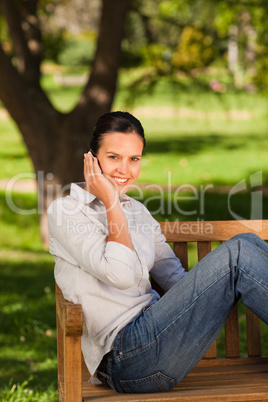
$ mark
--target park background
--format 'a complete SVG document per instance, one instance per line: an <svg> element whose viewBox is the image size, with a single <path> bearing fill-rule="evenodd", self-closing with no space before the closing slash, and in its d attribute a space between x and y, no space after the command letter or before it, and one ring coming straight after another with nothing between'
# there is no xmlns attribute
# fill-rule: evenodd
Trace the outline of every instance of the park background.
<svg viewBox="0 0 268 402"><path fill-rule="evenodd" d="M259 0L231 1L150 0L145 2L133 0L127 12L118 79L112 110L126 110L139 117L145 129L147 145L138 186L129 193L146 204L157 220L192 220L197 221L241 218L252 219L258 213L267 220L268 181L267 154L268 143L267 96L268 68L268 37L264 22L267 17L267 2ZM0 399L4 401L57 401L57 376L55 303L53 269L54 262L40 234L40 216L37 187L34 177L36 170L18 124L11 116L2 96L0 82L0 143L0 214L1 218L0 243L0 351ZM34 12L38 17L42 28L43 56L40 66L40 83L54 108L67 115L76 105L90 74L96 49L102 3L108 2L96 0L88 2L84 0L54 1L28 1L38 6ZM16 52L9 29L6 11L2 8L0 32L1 47L17 69ZM262 210L252 208L252 194L260 191ZM244 311L240 305L240 330L245 332ZM267 347L263 352L268 354L268 327L261 326ZM224 333L218 346L221 354L224 349ZM246 338L241 344L242 354L246 344ZM22 213L32 209L37 211L29 214ZM233 188L239 189L230 197ZM17 96L14 82L13 96Z"/></svg>

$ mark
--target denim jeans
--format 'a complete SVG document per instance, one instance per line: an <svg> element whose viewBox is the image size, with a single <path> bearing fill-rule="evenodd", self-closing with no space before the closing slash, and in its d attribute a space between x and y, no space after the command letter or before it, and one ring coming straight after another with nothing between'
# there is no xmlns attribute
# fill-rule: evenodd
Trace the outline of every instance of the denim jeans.
<svg viewBox="0 0 268 402"><path fill-rule="evenodd" d="M243 234L236 236L219 246L203 259L193 268L158 301L147 310L139 315L130 323L118 333L111 351L107 355L104 373L110 387L119 392L136 393L166 391L170 390L188 374L202 358L219 334L230 312L239 299L268 325L268 245L257 236L253 234Z"/></svg>

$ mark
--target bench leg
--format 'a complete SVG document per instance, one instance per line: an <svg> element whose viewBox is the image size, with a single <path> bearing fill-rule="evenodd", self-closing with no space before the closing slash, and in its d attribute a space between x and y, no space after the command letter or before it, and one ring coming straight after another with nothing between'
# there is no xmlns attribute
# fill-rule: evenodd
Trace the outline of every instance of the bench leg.
<svg viewBox="0 0 268 402"><path fill-rule="evenodd" d="M64 336L64 378L64 386L65 402L82 402L82 373L81 350L81 337L70 337Z"/></svg>
<svg viewBox="0 0 268 402"><path fill-rule="evenodd" d="M80 336L74 337L66 336L64 331L61 327L59 320L57 315L57 344L58 366L58 380L59 402L82 402L82 375L81 338Z"/></svg>
<svg viewBox="0 0 268 402"><path fill-rule="evenodd" d="M64 399L64 394L63 396L64 390L62 389L62 385L64 382L64 332L62 328L61 327L59 319L57 314L57 351L58 371L58 386L59 402L62 402Z"/></svg>

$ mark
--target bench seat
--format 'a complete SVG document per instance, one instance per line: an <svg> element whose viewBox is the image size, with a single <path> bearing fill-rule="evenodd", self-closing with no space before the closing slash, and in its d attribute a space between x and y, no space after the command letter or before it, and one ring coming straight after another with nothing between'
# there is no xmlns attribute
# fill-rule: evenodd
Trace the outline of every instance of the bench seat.
<svg viewBox="0 0 268 402"><path fill-rule="evenodd" d="M103 385L92 385L88 384L88 376L85 369L83 377L83 401L158 401L163 401L167 402L176 400L187 401L263 401L268 400L268 359L254 359L249 363L246 358L231 359L226 365L217 358L213 365L212 362L204 364L201 361L192 372L187 375L187 377L172 390L167 392L152 394L120 394Z"/></svg>

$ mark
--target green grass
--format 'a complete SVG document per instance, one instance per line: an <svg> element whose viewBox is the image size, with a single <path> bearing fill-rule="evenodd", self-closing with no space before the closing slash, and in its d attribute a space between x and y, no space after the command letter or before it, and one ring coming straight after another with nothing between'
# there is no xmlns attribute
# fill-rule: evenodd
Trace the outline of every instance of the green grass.
<svg viewBox="0 0 268 402"><path fill-rule="evenodd" d="M146 152L142 162L143 166L139 182L144 183L160 183L164 185L168 183L167 176L171 175L173 185L190 184L197 185L210 183L214 185L233 185L253 173L262 170L264 185L268 182L267 161L268 138L267 99L261 94L248 94L241 92L236 93L230 88L225 94L219 94L208 90L207 86L196 87L188 83L183 85L179 80L172 81L165 78L160 79L155 88L151 94L146 85L136 98L135 94L138 90L130 87L135 72L122 72L120 84L114 105L114 109L126 109L134 112L141 120L144 126L147 140ZM0 136L2 146L0 152L0 179L10 178L19 173L32 172L33 168L26 149L15 125L8 120L0 120ZM55 106L66 112L73 107L81 91L81 87L64 87L56 85L51 74L43 74L43 84ZM131 94L133 99L132 104L126 100Z"/></svg>
<svg viewBox="0 0 268 402"><path fill-rule="evenodd" d="M189 183L194 185L211 183L215 185L232 185L254 173L262 169L264 183L267 184L268 176L267 160L268 154L268 138L264 133L260 134L246 134L248 133L226 134L214 132L201 133L187 133L181 129L179 135L171 131L166 132L166 137L154 135L153 130L151 135L148 135L148 146L144 157L142 161L142 169L140 177L140 182L167 184L169 176L173 185L177 185ZM194 124L189 121L189 126L193 129ZM154 173L157 168L157 175Z"/></svg>
<svg viewBox="0 0 268 402"><path fill-rule="evenodd" d="M255 172L262 170L264 183L268 184L268 169L267 164L268 150L268 138L266 134L266 121L233 122L222 124L212 121L207 125L203 122L187 119L182 120L177 118L167 120L161 119L146 118L142 120L147 134L147 145L145 154L142 161L142 168L139 182L168 184L168 177L170 177L173 185L177 185L189 183L194 185L210 183L218 185L234 184ZM33 167L24 144L17 130L10 121L0 121L0 136L2 146L0 152L0 180L13 177L18 174L28 174L33 171ZM254 130L254 124L258 126L258 130Z"/></svg>
<svg viewBox="0 0 268 402"><path fill-rule="evenodd" d="M195 87L187 80L183 83L161 79L156 86L154 94L146 84L139 90L130 86L136 72L125 72L120 79L120 89L116 97L114 109L124 109L136 111L144 126L148 144L142 162L142 171L139 181L143 190L129 193L145 203L157 220L197 220L234 219L228 208L228 190L243 179L249 191L236 193L231 200L231 211L245 218L250 218L251 206L250 175L262 170L263 184L268 182L267 154L268 144L267 134L266 99L260 94L235 93L231 88L224 94L218 94L208 91L205 79ZM29 210L36 208L37 200L36 194L13 193L11 199L6 197L4 190L0 190L0 323L0 343L1 353L0 376L0 400L12 402L29 401L57 401L57 377L55 299L54 294L53 259L42 246L39 233L39 214L23 215L14 213L6 204L12 202L16 207ZM25 146L13 122L1 119L0 124L0 181L18 174L27 175L34 172ZM63 111L67 111L74 106L81 90L79 87L60 87L55 84L52 75L44 75L43 84L49 92L52 102ZM246 344L244 309L240 306L240 323L243 336L241 351L245 354ZM268 354L268 329L263 324L262 331L264 354ZM263 217L268 219L268 196L265 192L263 196ZM190 267L196 263L195 246L191 244ZM222 333L219 343L220 354L224 354L224 334ZM186 183L190 185L188 192L180 191ZM236 119L230 115L230 111L236 111ZM168 187L173 191L167 193ZM154 183L154 188L148 183Z"/></svg>
<svg viewBox="0 0 268 402"><path fill-rule="evenodd" d="M218 192L214 191L208 191L202 187L196 187L192 186L191 191L182 191L176 193L165 191L161 188L150 187L151 191L147 190L139 191L137 190L127 193L131 196L144 203L156 220L161 221L167 220L172 221L178 220L182 221L191 220L195 221L212 220L230 220L234 219L234 214L240 215L244 219L254 219L251 215L252 201L252 194L248 191L236 193L230 197L227 191ZM268 219L268 195L263 193L262 200L262 212L263 219Z"/></svg>
<svg viewBox="0 0 268 402"><path fill-rule="evenodd" d="M0 138L1 142L0 157L0 180L12 177L23 172L33 172L33 168L31 160L28 156L28 152L21 136L17 128L11 119L0 119Z"/></svg>
<svg viewBox="0 0 268 402"><path fill-rule="evenodd" d="M130 107L150 106L152 108L162 108L165 106L187 109L191 109L208 113L219 112L224 112L241 110L253 112L256 117L259 116L265 117L267 113L267 104L265 101L265 95L260 93L250 94L240 91L235 91L231 86L227 87L227 91L223 93L217 93L209 89L209 80L214 77L206 74L202 77L195 79L176 77L157 77L153 86L148 82L138 85L133 84L135 81L135 73L131 71L121 72L119 84L121 89L116 93L115 107L127 106Z"/></svg>
<svg viewBox="0 0 268 402"><path fill-rule="evenodd" d="M43 248L39 234L39 218L37 214L26 216L16 214L9 209L5 201L5 194L1 190L0 197L1 234L0 267L0 342L1 354L0 377L0 401L57 401L57 372L55 314L55 303L53 270L54 264L53 257ZM34 208L36 204L36 196L32 194L13 194L13 201L23 209Z"/></svg>
<svg viewBox="0 0 268 402"><path fill-rule="evenodd" d="M56 84L52 74L45 74L42 78L42 85L46 90L50 100L59 111L64 112L69 110L74 107L79 96L82 90L80 86L62 86Z"/></svg>

